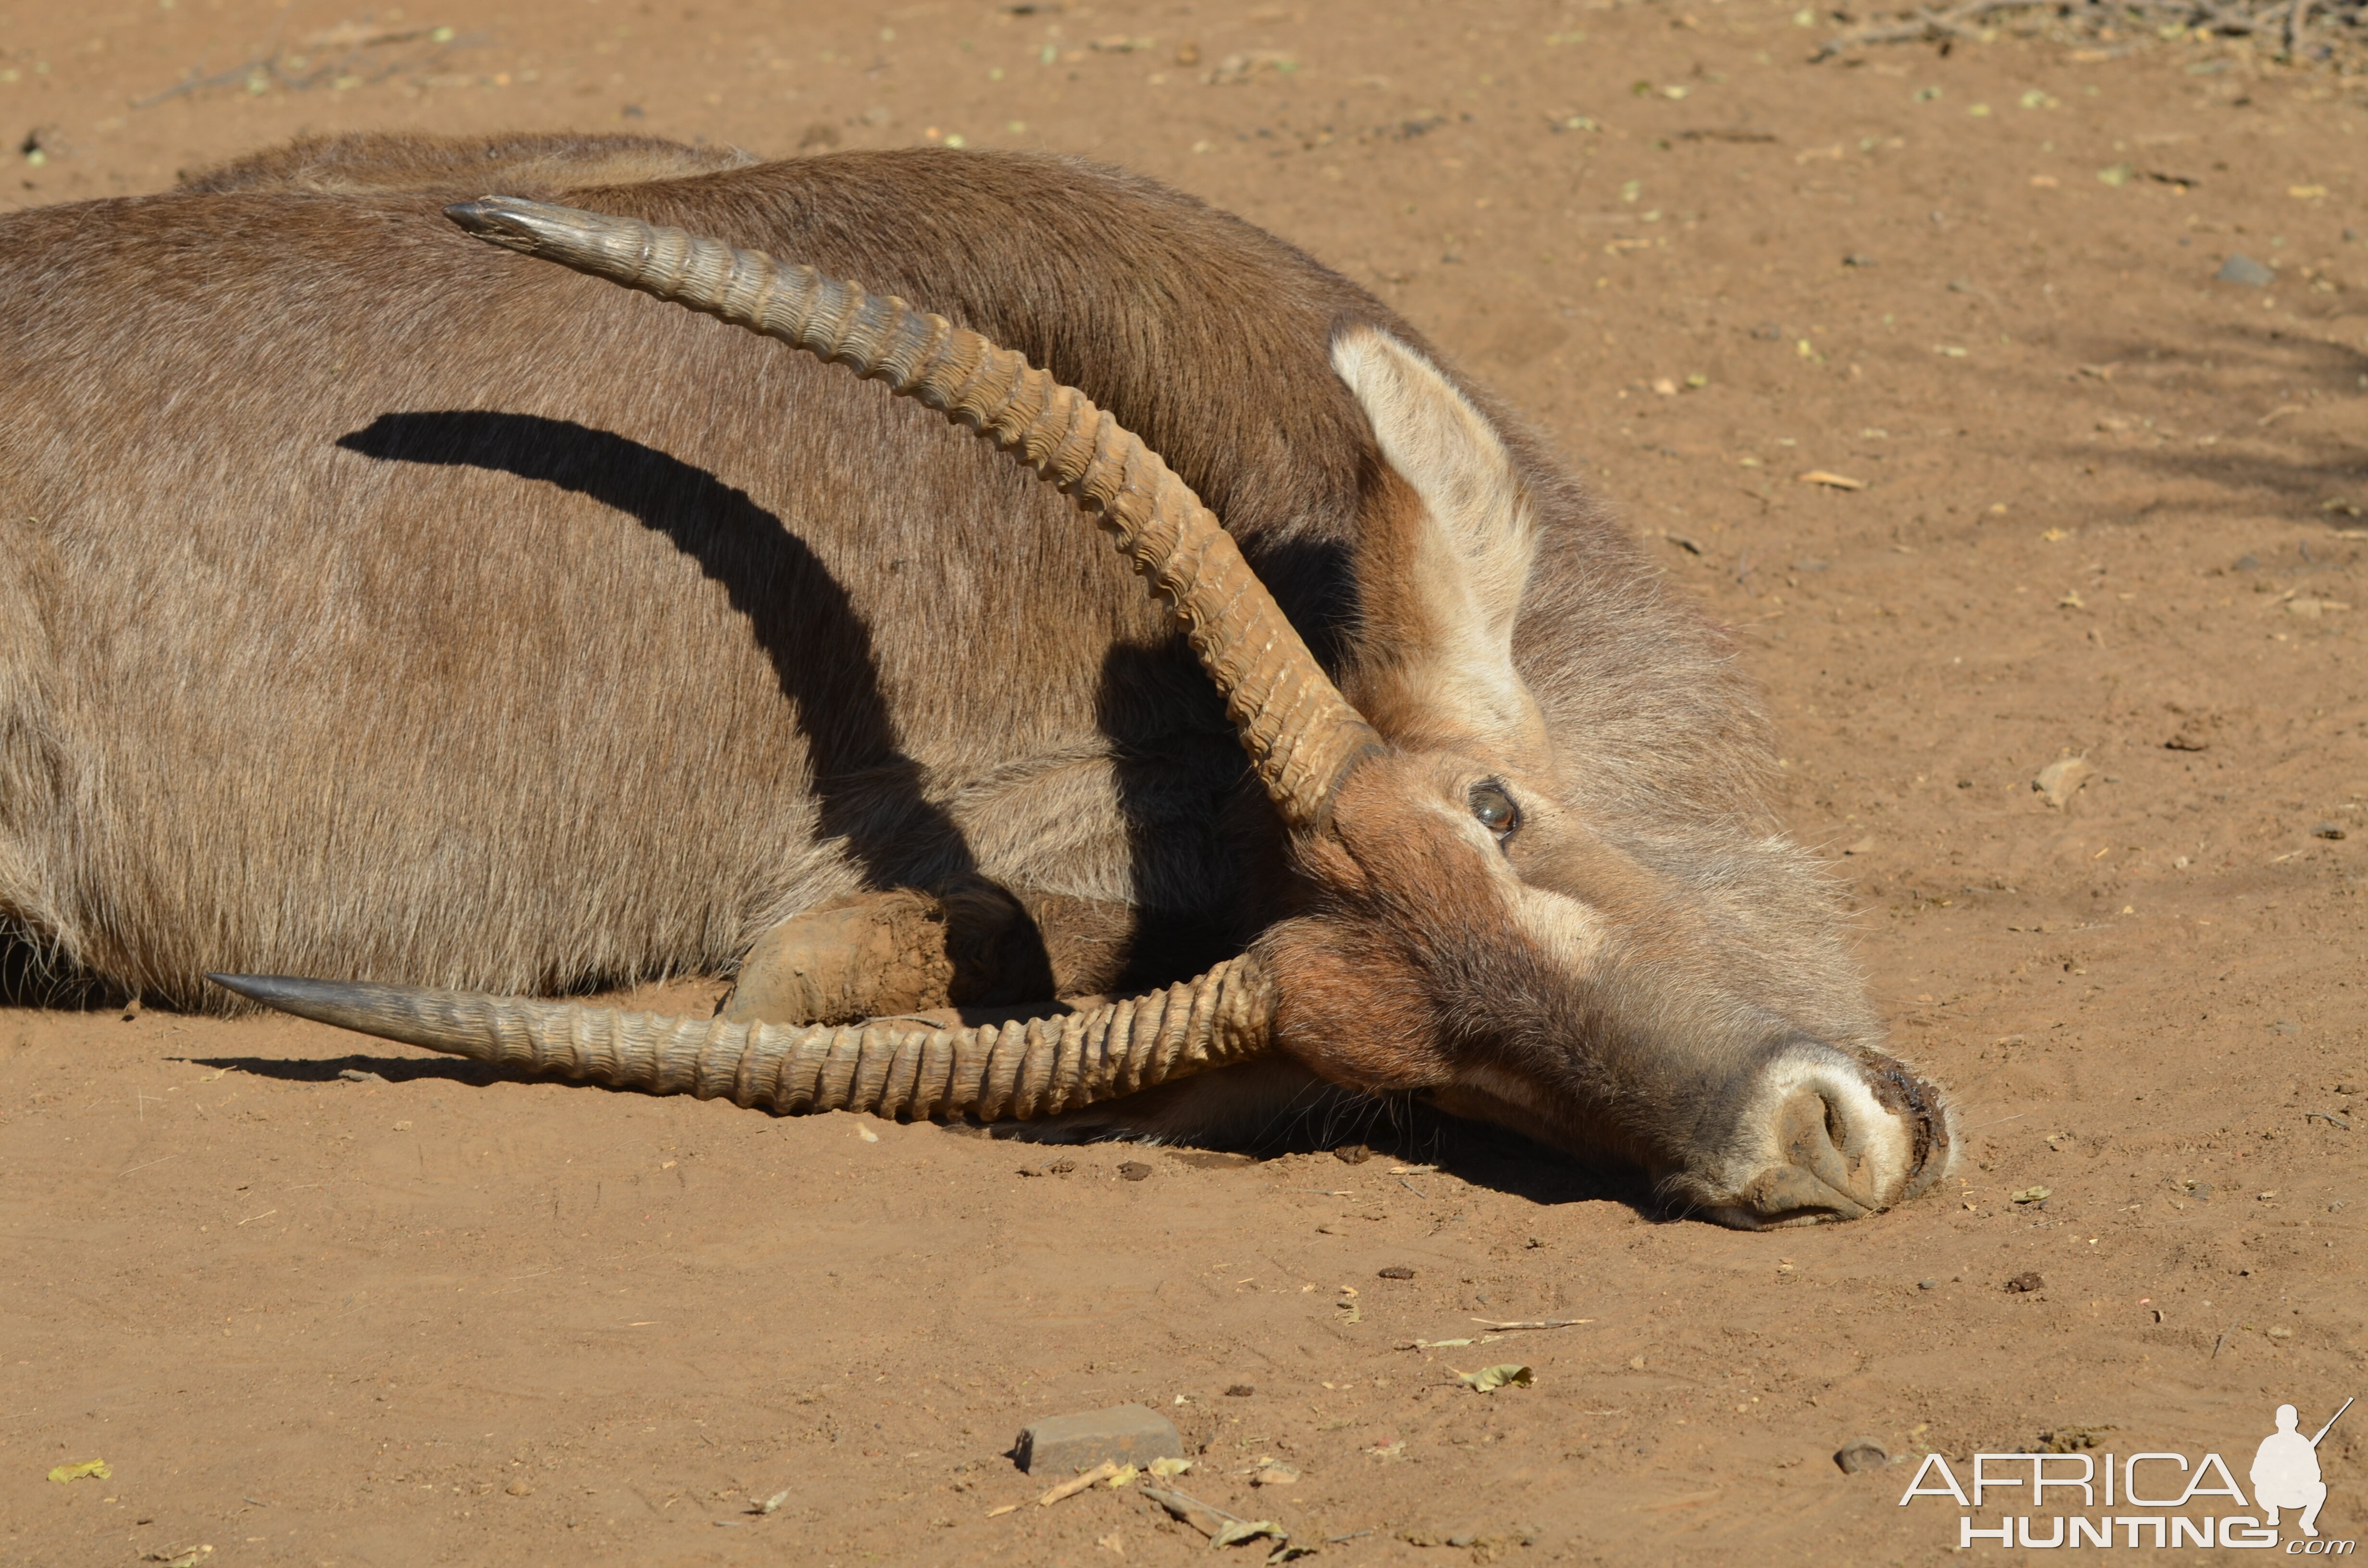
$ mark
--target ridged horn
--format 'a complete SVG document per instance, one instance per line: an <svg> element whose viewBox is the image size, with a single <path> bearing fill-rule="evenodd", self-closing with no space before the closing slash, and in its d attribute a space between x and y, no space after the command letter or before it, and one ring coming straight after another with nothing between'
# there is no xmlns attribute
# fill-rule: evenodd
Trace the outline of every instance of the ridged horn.
<svg viewBox="0 0 2368 1568"><path fill-rule="evenodd" d="M1254 767L1289 824L1303 828L1320 824L1338 782L1379 738L1334 686L1214 516L1156 454L1080 392L976 334L905 302L764 255L635 220L493 196L444 209L455 224L487 242L613 280L791 344L925 403L988 439L1087 506L1158 593L1169 599L1194 651L1221 692Z"/></svg>
<svg viewBox="0 0 2368 1568"><path fill-rule="evenodd" d="M1074 1013L996 1025L946 1028L910 1019L879 1019L842 1028L685 1019L575 1005L367 983L218 973L209 978L234 993L300 1017L490 1063L662 1094L684 1093L788 1114L843 1109L899 1118L998 1121L1043 1118L1255 1056L1266 1051L1274 1003L1272 989L1252 959L1240 957L1169 988Z"/></svg>

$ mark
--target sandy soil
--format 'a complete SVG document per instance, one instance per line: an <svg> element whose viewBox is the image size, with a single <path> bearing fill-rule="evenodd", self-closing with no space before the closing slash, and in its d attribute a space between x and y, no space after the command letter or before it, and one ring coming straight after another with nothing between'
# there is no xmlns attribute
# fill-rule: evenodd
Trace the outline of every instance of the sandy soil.
<svg viewBox="0 0 2368 1568"><path fill-rule="evenodd" d="M799 6L559 0L378 14L377 28L457 29L380 43L319 0L108 0L18 9L0 28L8 199L26 204L131 191L303 130L627 128L789 153L934 139L1071 149L1145 170L1247 214L1368 283L1529 411L1747 645L1784 720L1793 820L1855 892L1867 964L1902 1045L1964 1096L1972 1153L1952 1191L1865 1224L1759 1236L1653 1221L1620 1191L1447 1132L1365 1161L1154 1153L1148 1179L1119 1180L1120 1150L1054 1156L959 1133L509 1081L313 1027L109 1012L0 1011L0 1555L26 1563L382 1564L431 1562L1182 1563L1208 1548L1131 1492L1040 1506L1002 1451L1029 1419L1136 1399L1163 1407L1204 1450L1186 1489L1322 1547L1324 1562L1896 1562L1949 1554L1956 1508L1899 1500L1907 1469L1845 1476L1829 1456L1861 1435L1904 1457L2021 1449L2065 1426L2112 1427L2107 1448L2225 1452L2238 1473L2283 1399L2312 1426L2363 1384L2363 912L2368 333L2368 90L2196 45L2014 39L1814 65L1790 4L1382 4ZM2357 1535L2368 1500L2359 1411L2324 1446L2329 1538ZM1461 1349L1407 1347L1536 1316L1589 1321ZM1536 1384L1475 1395L1452 1372L1516 1358ZM2059 810L2032 782L2067 754L2094 769ZM2214 280L2231 251L2275 269L2265 288ZM1269 1454L1303 1479L1254 1492L1240 1472ZM112 1476L53 1484L51 1467L103 1457Z"/></svg>

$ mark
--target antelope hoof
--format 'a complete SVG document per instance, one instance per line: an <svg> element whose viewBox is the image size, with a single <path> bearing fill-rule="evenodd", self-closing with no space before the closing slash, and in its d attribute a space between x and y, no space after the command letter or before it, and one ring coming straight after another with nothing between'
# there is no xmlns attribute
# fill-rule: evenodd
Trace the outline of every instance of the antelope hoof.
<svg viewBox="0 0 2368 1568"><path fill-rule="evenodd" d="M721 1012L728 1022L847 1024L872 1017L919 1014L951 1006L1000 1006L1052 997L1056 984L1035 921L1015 896L982 879L967 879L934 892L905 888L868 893L783 921L760 937L743 963L734 992Z"/></svg>
<svg viewBox="0 0 2368 1568"><path fill-rule="evenodd" d="M1679 1188L1695 1187L1705 1218L1740 1229L1765 1229L1861 1218L1914 1197L1941 1179L1953 1163L1955 1145L1950 1110L1939 1092L1885 1056L1860 1059L1822 1044L1784 1049L1763 1070L1735 1125L1721 1178L1700 1183L1680 1177Z"/></svg>

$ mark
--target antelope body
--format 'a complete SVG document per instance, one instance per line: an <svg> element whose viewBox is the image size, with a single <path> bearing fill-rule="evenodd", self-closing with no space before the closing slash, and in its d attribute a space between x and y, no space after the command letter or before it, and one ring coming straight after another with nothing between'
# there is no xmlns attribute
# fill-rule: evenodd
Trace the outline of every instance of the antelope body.
<svg viewBox="0 0 2368 1568"><path fill-rule="evenodd" d="M1725 643L1512 419L1370 295L1257 229L1149 182L1069 160L931 150L756 164L628 138L460 142L360 137L265 153L162 195L28 210L0 230L0 915L63 965L188 1005L214 971L534 994L736 966L763 937L893 889L1001 903L1027 940L962 957L939 1004L1153 987L1151 997L982 1031L939 1019L788 1033L748 1017L662 1025L461 996L239 980L247 994L441 1049L772 1105L1004 1116L1062 1110L1058 1136L1236 1133L1325 1094L1418 1095L1581 1153L1643 1165L1675 1202L1744 1226L1846 1217L1883 1208L1938 1179L1954 1147L1941 1097L1887 1055L1817 869L1768 812L1769 729ZM455 210L474 233L724 316L716 322L472 239L438 210L486 191L539 199ZM1191 643L1090 526L1029 467L1079 494L1193 626ZM868 298L811 282L792 312L775 265L692 234L861 281Z"/></svg>

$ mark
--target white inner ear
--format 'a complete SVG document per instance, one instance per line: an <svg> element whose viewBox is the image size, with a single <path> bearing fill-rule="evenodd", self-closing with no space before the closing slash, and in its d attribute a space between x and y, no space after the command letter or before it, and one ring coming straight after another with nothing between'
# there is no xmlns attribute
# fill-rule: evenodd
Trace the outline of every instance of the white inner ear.
<svg viewBox="0 0 2368 1568"><path fill-rule="evenodd" d="M1414 679L1426 709L1469 722L1476 719L1508 740L1536 726L1538 710L1513 669L1511 633L1536 547L1535 520L1508 453L1490 424L1429 361L1384 332L1360 325L1343 332L1332 345L1333 367L1367 413L1385 460L1420 496L1426 515L1412 554L1413 582L1392 585L1419 605L1431 646L1402 651L1401 665Z"/></svg>

